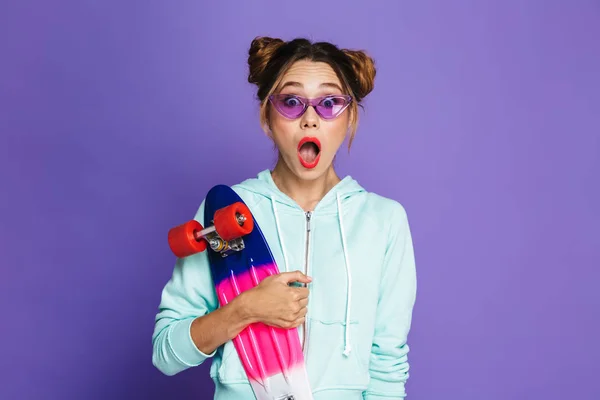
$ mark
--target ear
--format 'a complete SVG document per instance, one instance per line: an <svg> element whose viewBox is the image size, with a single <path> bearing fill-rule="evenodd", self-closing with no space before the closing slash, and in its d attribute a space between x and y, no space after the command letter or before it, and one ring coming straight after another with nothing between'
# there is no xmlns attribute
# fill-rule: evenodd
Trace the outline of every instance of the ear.
<svg viewBox="0 0 600 400"><path fill-rule="evenodd" d="M270 111L271 110L267 109L264 116L264 120L261 121L261 125L262 129L268 138L269 137L272 141L273 139L273 133L270 124Z"/></svg>
<svg viewBox="0 0 600 400"><path fill-rule="evenodd" d="M262 129L267 137L269 137L272 141L273 139L273 135L272 131L267 123L261 125Z"/></svg>
<svg viewBox="0 0 600 400"><path fill-rule="evenodd" d="M348 120L347 129L348 133L349 132L355 119L355 114L353 109L351 107L349 110Z"/></svg>

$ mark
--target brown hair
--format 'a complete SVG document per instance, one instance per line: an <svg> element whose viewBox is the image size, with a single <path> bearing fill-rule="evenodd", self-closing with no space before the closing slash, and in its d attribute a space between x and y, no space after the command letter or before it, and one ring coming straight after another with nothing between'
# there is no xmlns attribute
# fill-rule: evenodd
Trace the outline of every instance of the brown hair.
<svg viewBox="0 0 600 400"><path fill-rule="evenodd" d="M278 38L264 37L257 37L252 42L248 54L248 63L249 69L248 82L258 86L257 96L261 103L261 124L267 127L268 115L268 98L276 89L284 74L294 62L301 60L307 60L326 63L331 66L339 78L346 93L353 96L353 101L350 107L352 112L351 131L349 143L349 149L357 129L358 119L358 107L363 105L359 104L373 89L376 72L374 60L363 51L342 49L328 42L317 42L313 43L304 38L299 38L286 42Z"/></svg>

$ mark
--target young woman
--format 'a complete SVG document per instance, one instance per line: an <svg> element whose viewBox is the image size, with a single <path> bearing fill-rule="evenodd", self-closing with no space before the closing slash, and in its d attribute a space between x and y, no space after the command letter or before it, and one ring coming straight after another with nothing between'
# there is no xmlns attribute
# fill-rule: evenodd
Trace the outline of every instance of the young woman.
<svg viewBox="0 0 600 400"><path fill-rule="evenodd" d="M274 141L280 155L273 171L267 170L232 187L248 205L266 237L281 272L262 281L259 286L243 293L224 307L219 308L205 252L177 260L172 277L164 288L153 336L153 364L166 375L173 375L212 358L211 374L216 386L215 399L253 399L253 393L231 340L248 325L258 321L277 327L298 327L306 360L306 366L315 399L394 399L406 397L405 384L408 378L407 341L416 291L415 264L410 230L405 209L398 202L367 191L349 176L340 179L331 163L346 137L350 146L356 130L360 101L373 90L375 74L374 61L363 52L340 49L329 43L312 43L304 39L288 41L264 37L253 40L249 52L249 82L256 84L261 105L261 122L267 135ZM195 217L204 226L202 201Z"/></svg>

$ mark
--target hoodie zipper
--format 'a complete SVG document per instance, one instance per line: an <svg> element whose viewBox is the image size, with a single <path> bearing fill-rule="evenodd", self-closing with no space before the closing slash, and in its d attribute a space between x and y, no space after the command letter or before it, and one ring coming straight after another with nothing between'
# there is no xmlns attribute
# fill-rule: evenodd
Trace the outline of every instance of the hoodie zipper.
<svg viewBox="0 0 600 400"><path fill-rule="evenodd" d="M308 275L309 269L308 270L309 264L309 257L310 235L310 231L311 227L310 227L312 212L308 211L309 212L305 212L306 218L306 235L305 258L305 265L304 267L305 271L305 275ZM308 341L308 333L307 324L308 318L306 318L303 324L303 339L302 348L306 358L306 345ZM308 283L304 285L308 288Z"/></svg>

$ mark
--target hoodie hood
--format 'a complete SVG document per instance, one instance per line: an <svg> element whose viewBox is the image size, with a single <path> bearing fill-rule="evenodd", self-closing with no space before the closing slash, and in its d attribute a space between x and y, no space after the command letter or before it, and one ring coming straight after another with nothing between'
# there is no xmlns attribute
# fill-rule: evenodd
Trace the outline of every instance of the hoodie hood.
<svg viewBox="0 0 600 400"><path fill-rule="evenodd" d="M341 246L343 250L347 283L345 319L345 344L343 354L347 356L351 353L350 323L352 300L352 277L350 265L351 261L348 255L348 248L344 226L344 201L352 197L367 192L350 176L346 176L331 189L311 211L306 212L291 198L281 191L274 182L270 170L263 170L255 178L246 180L235 186L250 192L255 196L261 197L270 202L274 216L278 238L284 260L284 271L289 272L289 265L285 243L281 228L279 214L280 210L284 208L290 208L309 215L315 212L322 214L336 214L341 238ZM307 276L310 271L306 271ZM275 244L269 243L270 246Z"/></svg>
<svg viewBox="0 0 600 400"><path fill-rule="evenodd" d="M296 202L280 190L273 181L270 169L259 172L256 178L246 180L235 186L249 191L257 196L261 196L284 207L290 207L300 211L304 211ZM337 212L337 202L338 198L342 201L354 195L366 191L350 176L346 176L331 189L323 198L312 211L317 212Z"/></svg>

